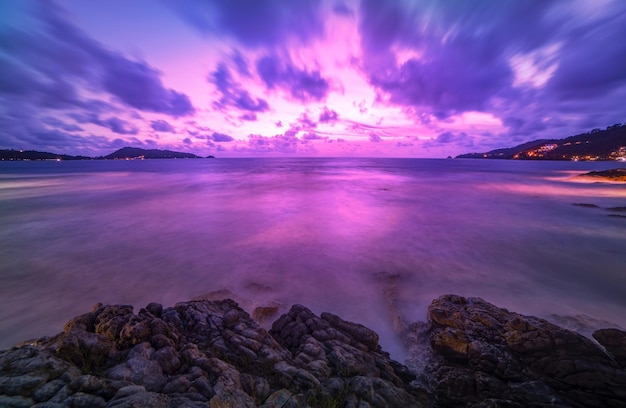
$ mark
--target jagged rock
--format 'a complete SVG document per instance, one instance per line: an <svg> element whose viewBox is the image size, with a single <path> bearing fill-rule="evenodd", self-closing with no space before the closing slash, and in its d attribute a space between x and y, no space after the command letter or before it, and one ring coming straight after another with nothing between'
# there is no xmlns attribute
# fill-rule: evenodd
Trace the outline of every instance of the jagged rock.
<svg viewBox="0 0 626 408"><path fill-rule="evenodd" d="M92 311L71 320L60 334L15 347L0 354L0 406L75 407L241 407L290 408L327 406L348 407L525 407L529 406L594 407L626 407L626 373L624 369L625 332L615 329L598 330L593 334L602 347L587 338L538 318L519 315L497 307L481 299L447 295L434 300L429 309L429 323L402 323L402 331L414 372L394 361L379 347L377 334L364 326L346 321L330 313L315 314L304 306L296 305L274 322L270 331L266 331L232 300L183 302L167 309L153 302L135 314L128 305L96 305Z"/></svg>
<svg viewBox="0 0 626 408"><path fill-rule="evenodd" d="M355 401L374 405L393 406L421 406L416 397L407 391L409 383L414 377L407 378L400 365L393 365L388 354L381 350L378 344L378 335L364 326L348 322L332 314L324 313L319 318L304 306L294 305L288 313L280 317L273 325L270 333L279 343L290 351L294 357L294 365L302 369L285 370L287 376L291 376L294 382L305 387L320 387L324 391L323 395L337 396L354 397ZM343 382L341 389L336 390L337 379L358 377L377 380L377 387L372 387L373 393L362 392L362 382Z"/></svg>
<svg viewBox="0 0 626 408"><path fill-rule="evenodd" d="M593 336L615 359L623 368L626 368L626 331L612 328L601 329L594 332Z"/></svg>
<svg viewBox="0 0 626 408"><path fill-rule="evenodd" d="M503 406L539 406L543 404L579 407L617 407L626 405L626 372L590 340L574 332L560 328L544 320L509 312L478 298L466 298L448 294L433 301L429 308L429 336L431 346L439 362L427 369L438 406Z"/></svg>
<svg viewBox="0 0 626 408"><path fill-rule="evenodd" d="M403 366L393 361L379 347L377 334L361 325L347 322L332 314L316 315L302 306L295 306L275 323L275 329L267 332L233 301L228 299L217 301L195 301L180 303L169 309L153 302L134 315L131 305L96 305L92 311L71 320L59 335L0 353L0 401L7 406L37 406L152 407L258 407L297 407L316 406L315 402L353 406L420 407L409 386L411 377Z"/></svg>

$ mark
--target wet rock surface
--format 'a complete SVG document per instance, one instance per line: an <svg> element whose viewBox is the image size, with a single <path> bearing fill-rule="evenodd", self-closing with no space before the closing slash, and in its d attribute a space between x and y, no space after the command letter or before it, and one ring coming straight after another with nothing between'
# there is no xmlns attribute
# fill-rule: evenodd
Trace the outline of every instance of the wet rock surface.
<svg viewBox="0 0 626 408"><path fill-rule="evenodd" d="M212 301L203 300L180 303L168 309L153 303L134 314L131 305L96 305L92 311L71 320L60 334L15 347L0 354L0 406L79 407L241 407L421 407L423 392L410 384L414 377L404 366L392 360L379 346L377 334L363 326L345 321L332 314L316 315L303 306L296 305L276 321L269 332L261 327L233 301L228 299Z"/></svg>
<svg viewBox="0 0 626 408"><path fill-rule="evenodd" d="M593 171L580 175L582 176L591 177L613 181L626 181L626 168L617 168L601 171Z"/></svg>
<svg viewBox="0 0 626 408"><path fill-rule="evenodd" d="M426 337L431 348L429 362L424 373L430 384L434 406L483 407L533 407L550 406L573 407L626 407L626 372L623 359L626 333L614 329L600 330L594 334L604 346L608 352L588 338L535 317L523 316L495 306L479 298L466 298L447 294L433 301L428 310L429 322L427 327L413 327L414 336L422 340Z"/></svg>
<svg viewBox="0 0 626 408"><path fill-rule="evenodd" d="M401 277L385 275L386 295L398 333L407 346L409 368L393 360L379 347L377 333L359 324L348 322L330 313L315 314L304 306L295 305L273 323L270 330L265 330L232 300L202 300L180 303L169 309L153 302L135 314L131 306L97 304L92 311L71 320L60 334L15 347L0 354L0 406L15 407L285 407L622 407L626 406L626 332L616 329L602 329L592 333L595 341L540 319L510 312L480 299L446 295L432 301L428 311L428 322L406 323L396 308L397 283Z"/></svg>

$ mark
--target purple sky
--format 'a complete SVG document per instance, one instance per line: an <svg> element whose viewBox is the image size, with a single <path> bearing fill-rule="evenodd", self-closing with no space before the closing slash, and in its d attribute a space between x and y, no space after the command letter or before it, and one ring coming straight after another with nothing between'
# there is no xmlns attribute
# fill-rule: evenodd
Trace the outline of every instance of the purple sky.
<svg viewBox="0 0 626 408"><path fill-rule="evenodd" d="M34 1L0 0L0 148L32 149L73 154L102 155L124 146L171 149L220 156L367 156L438 157L510 146L540 138L559 138L626 121L626 0L416 1L210 0L78 0Z"/></svg>

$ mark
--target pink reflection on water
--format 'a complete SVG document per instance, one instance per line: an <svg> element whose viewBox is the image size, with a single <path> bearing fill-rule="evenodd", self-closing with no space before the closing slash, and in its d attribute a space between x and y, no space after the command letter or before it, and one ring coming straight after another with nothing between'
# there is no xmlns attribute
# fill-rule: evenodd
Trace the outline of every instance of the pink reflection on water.
<svg viewBox="0 0 626 408"><path fill-rule="evenodd" d="M275 301L285 307L301 302L317 312L330 311L378 330L385 348L394 345L390 314L384 295L386 282L376 279L382 272L398 275L397 306L408 320L424 319L427 303L443 293L478 296L524 314L552 313L597 316L623 324L624 309L615 293L626 287L623 277L625 236L622 221L606 217L602 210L571 206L575 202L593 202L605 208L625 201L622 186L567 183L546 179L540 174L463 171L464 162L450 163L436 171L397 167L350 167L349 162L275 161L220 163L228 172L192 167L179 172L109 172L59 176L60 183L46 185L46 177L34 178L33 183L2 197L0 214L3 269L0 279L0 328L5 339L19 340L42 333L54 334L67 319L90 308L94 302L129 303L141 308L153 300L167 305L225 288L256 303ZM41 305L27 310L22 306L34 303Z"/></svg>

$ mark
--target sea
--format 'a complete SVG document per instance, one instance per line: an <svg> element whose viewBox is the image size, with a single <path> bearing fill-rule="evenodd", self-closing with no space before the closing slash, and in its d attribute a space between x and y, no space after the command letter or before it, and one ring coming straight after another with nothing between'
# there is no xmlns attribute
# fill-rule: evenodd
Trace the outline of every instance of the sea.
<svg viewBox="0 0 626 408"><path fill-rule="evenodd" d="M89 311L95 303L133 305L136 311L154 301L169 307L182 301L231 295L246 309L270 305L285 313L292 304L303 304L316 313L330 312L378 331L382 348L401 361L405 352L394 328L394 316L409 321L425 321L429 303L442 294L477 296L511 311L543 317L588 335L597 327L626 327L626 185L577 177L584 172L620 167L617 162L569 162L460 159L311 158L210 159L49 161L0 162L0 350L23 341L59 333L70 318Z"/></svg>

